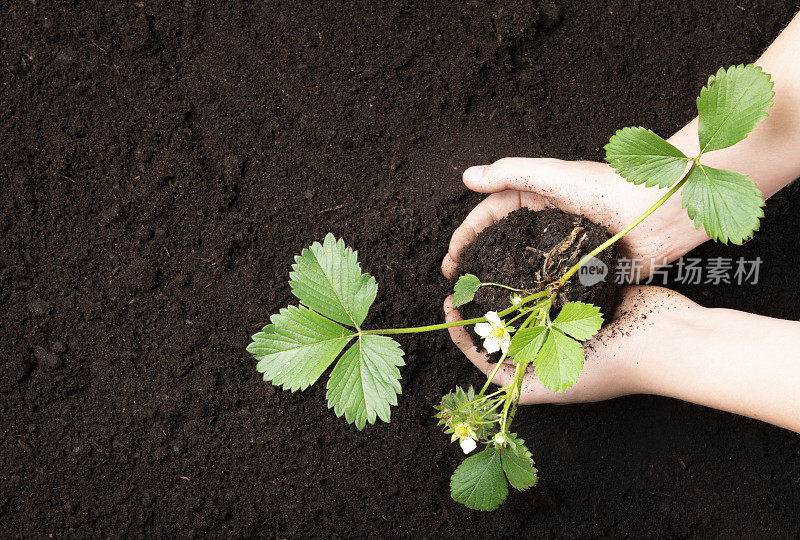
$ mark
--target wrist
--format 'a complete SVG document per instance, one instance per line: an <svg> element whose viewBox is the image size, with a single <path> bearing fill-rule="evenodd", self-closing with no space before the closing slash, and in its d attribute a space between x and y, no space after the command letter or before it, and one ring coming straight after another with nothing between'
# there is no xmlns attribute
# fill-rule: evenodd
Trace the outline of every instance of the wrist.
<svg viewBox="0 0 800 540"><path fill-rule="evenodd" d="M647 364L643 380L644 393L660 395L697 403L697 392L702 393L703 362L712 355L713 343L718 339L725 339L721 334L721 327L716 322L719 311L695 305L695 309L690 310L679 320L673 321L668 340Z"/></svg>
<svg viewBox="0 0 800 540"><path fill-rule="evenodd" d="M707 342L714 311L699 305L678 293L655 287L647 287L658 292L648 300L647 295L636 299L636 314L633 321L620 321L631 329L625 340L633 343L626 361L630 393L653 394L675 397L691 374L697 354Z"/></svg>
<svg viewBox="0 0 800 540"><path fill-rule="evenodd" d="M677 193L668 203L664 209L666 216L660 236L660 240L663 245L663 256L670 263L709 240L704 227L696 228L693 221L688 215L686 209L682 206L680 193Z"/></svg>
<svg viewBox="0 0 800 540"><path fill-rule="evenodd" d="M800 396L797 392L800 376L796 357L785 352L796 350L800 337L800 322L781 320L723 308L709 309L702 308L684 321L685 334L673 339L671 354L659 357L649 364L643 389L647 393L662 395L754 418L800 432Z"/></svg>

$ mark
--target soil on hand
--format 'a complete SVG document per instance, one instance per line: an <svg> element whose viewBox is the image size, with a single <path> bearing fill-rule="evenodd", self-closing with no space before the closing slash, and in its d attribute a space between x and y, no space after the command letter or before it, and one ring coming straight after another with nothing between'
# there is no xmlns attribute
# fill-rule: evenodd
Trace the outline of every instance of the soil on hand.
<svg viewBox="0 0 800 540"><path fill-rule="evenodd" d="M764 424L663 398L636 396L587 405L526 407L517 414L519 434L530 446L542 479L536 489L512 494L500 510L478 514L450 500L448 477L464 457L435 424L433 406L457 384L478 386L485 380L442 332L398 337L406 355L402 394L391 420L358 431L327 409L324 376L306 393L283 392L262 381L245 347L271 314L296 301L286 283L294 255L330 231L346 240L381 286L365 327L381 328L442 322L442 301L453 287L438 271L452 232L484 195L466 191L459 176L466 167L512 155L600 160L608 137L622 126L643 125L666 137L694 117L696 93L719 67L754 60L800 8L797 1L750 0L530 1L202 1L68 2L52 0L7 0L0 16L0 506L0 531L23 538L69 537L475 538L699 536L800 537L799 437ZM761 259L757 285L700 284L681 289L703 304L800 320L800 211L796 185L770 200L760 233L743 247L706 245L691 256Z"/></svg>
<svg viewBox="0 0 800 540"><path fill-rule="evenodd" d="M536 213L524 208L515 211L481 232L473 243L465 249L459 262L458 275L474 274L483 282L498 283L522 290L522 296L538 292L558 279L582 258L610 237L605 229L583 217L568 214L556 209L547 209ZM565 303L578 301L600 306L606 322L610 320L620 299L618 286L614 278L617 247L613 245L599 254L593 266L606 269L606 278L591 284L575 275L560 289L554 301L550 317L554 318ZM510 306L509 296L513 293L504 287L484 286L477 290L474 300L458 308L463 318L482 317L487 311L500 311ZM474 327L470 326L468 330L477 344Z"/></svg>

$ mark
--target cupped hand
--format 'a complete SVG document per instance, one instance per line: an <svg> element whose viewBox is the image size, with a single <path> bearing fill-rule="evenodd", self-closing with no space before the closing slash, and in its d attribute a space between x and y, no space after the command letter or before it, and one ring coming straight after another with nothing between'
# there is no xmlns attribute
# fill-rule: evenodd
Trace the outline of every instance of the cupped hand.
<svg viewBox="0 0 800 540"><path fill-rule="evenodd" d="M554 392L543 386L530 367L523 381L520 404L593 402L636 393L647 393L654 385L650 379L656 371L646 364L674 349L674 340L697 320L702 318L703 308L681 295L665 288L650 286L632 286L623 289L623 299L613 320L592 339L584 343L585 361L583 369L575 385L564 392ZM488 377L495 366L486 354L478 350L464 326L449 328L451 338L472 363ZM494 385L505 386L512 382L515 367L512 363L501 366L493 380ZM445 300L444 308L447 322L460 321L460 314L452 307L452 295Z"/></svg>
<svg viewBox="0 0 800 540"><path fill-rule="evenodd" d="M555 207L569 213L581 215L605 227L613 234L621 230L645 211L663 195L663 190L634 185L617 175L609 165L596 162L574 162L543 158L504 158L490 165L471 167L464 172L463 180L467 187L477 192L492 193L472 210L454 233L442 265L442 271L450 280L456 277L459 258L464 248L473 242L480 231L498 221L514 210L524 207L534 210ZM698 231L681 207L680 194L676 195L619 241L621 255L632 260L632 267L640 269L639 277L644 278L661 264L672 261L707 239L702 228Z"/></svg>

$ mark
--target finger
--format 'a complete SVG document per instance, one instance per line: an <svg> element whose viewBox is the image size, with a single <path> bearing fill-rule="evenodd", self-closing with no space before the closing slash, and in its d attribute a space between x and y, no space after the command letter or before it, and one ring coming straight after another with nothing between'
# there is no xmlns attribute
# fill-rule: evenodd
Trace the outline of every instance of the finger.
<svg viewBox="0 0 800 540"><path fill-rule="evenodd" d="M603 187L609 176L609 165L592 162L576 162L545 158L504 158L490 165L469 168L464 172L463 179L466 186L475 191L492 193L507 190L515 190L534 193L548 201L549 205L557 207L565 212L580 215L591 215L598 219L603 219L603 207L598 201L598 194L603 193Z"/></svg>
<svg viewBox="0 0 800 540"><path fill-rule="evenodd" d="M488 377L496 366L496 363L491 363L487 354L479 352L472 339L464 326L448 328L451 338L456 345L472 363ZM495 385L504 386L510 383L513 379L514 370L511 366L504 364L498 371L492 381ZM461 320L459 312L453 307L452 302L453 296L451 295L445 299L444 305L445 317L447 322L453 322Z"/></svg>
<svg viewBox="0 0 800 540"><path fill-rule="evenodd" d="M545 201L534 194L515 191L505 191L490 195L474 208L452 235L447 254L442 263L442 271L447 278L452 279L456 277L457 268L461 252L476 239L477 235L484 229L500 220L511 212L524 206L534 210L542 210L545 206Z"/></svg>
<svg viewBox="0 0 800 540"><path fill-rule="evenodd" d="M508 190L531 191L547 197L557 195L570 180L570 175L576 173L575 163L551 158L520 158L512 157L501 159L489 165L469 167L463 174L463 181L468 188L474 191L486 193L493 193Z"/></svg>

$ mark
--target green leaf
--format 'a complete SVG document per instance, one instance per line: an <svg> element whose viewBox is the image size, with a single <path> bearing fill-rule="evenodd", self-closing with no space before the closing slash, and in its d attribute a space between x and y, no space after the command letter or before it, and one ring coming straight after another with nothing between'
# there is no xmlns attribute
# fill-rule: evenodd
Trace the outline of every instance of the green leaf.
<svg viewBox="0 0 800 540"><path fill-rule="evenodd" d="M290 275L290 286L294 295L305 305L338 322L358 328L363 322L371 305L375 300L378 286L374 278L368 274L362 274L357 259L357 253L346 246L342 239L337 240L330 232L325 238L323 244L316 242L296 257Z"/></svg>
<svg viewBox="0 0 800 540"><path fill-rule="evenodd" d="M525 446L524 441L511 434L513 440L513 444L500 450L502 468L510 484L516 489L522 491L534 486L538 481L537 471L532 460L531 454Z"/></svg>
<svg viewBox="0 0 800 540"><path fill-rule="evenodd" d="M617 131L605 146L606 155L605 160L625 179L638 185L644 183L647 188L656 185L661 188L670 186L680 179L688 162L688 158L678 149L652 131L642 127L627 127Z"/></svg>
<svg viewBox="0 0 800 540"><path fill-rule="evenodd" d="M289 306L271 317L271 323L252 337L253 341L246 349L258 359L257 370L263 374L264 380L292 391L304 390L318 379L352 338L354 334L340 325L304 307Z"/></svg>
<svg viewBox="0 0 800 540"><path fill-rule="evenodd" d="M759 219L764 215L763 210L764 202L760 192L752 181L746 175L725 169L717 169L699 164L687 179L682 191L682 203L698 229L702 225L710 238L725 243L741 244L759 229Z"/></svg>
<svg viewBox="0 0 800 540"><path fill-rule="evenodd" d="M580 341L587 340L596 334L602 326L603 319L599 308L593 305L580 302L572 302L563 306L559 314L553 322L554 327Z"/></svg>
<svg viewBox="0 0 800 540"><path fill-rule="evenodd" d="M344 414L347 421L355 424L360 431L367 422L374 423L377 417L386 422L390 422L390 405L397 405L397 395L401 393L399 366L404 366L403 353L398 343L389 337L376 335L360 335L355 343L344 353L331 374L327 387L328 406L333 408L337 416Z"/></svg>
<svg viewBox="0 0 800 540"><path fill-rule="evenodd" d="M546 339L548 331L543 327L531 327L522 329L515 333L509 347L508 356L514 359L515 364L525 364L533 362Z"/></svg>
<svg viewBox="0 0 800 540"><path fill-rule="evenodd" d="M496 509L506 498L508 494L508 486L501 463L500 451L491 445L479 453L469 457L462 462L451 477L451 497L471 509L487 511Z"/></svg>
<svg viewBox="0 0 800 540"><path fill-rule="evenodd" d="M534 363L536 375L543 384L552 391L564 391L573 385L577 380L583 366L584 359L583 350L578 342L557 330L553 329L549 334Z"/></svg>
<svg viewBox="0 0 800 540"><path fill-rule="evenodd" d="M701 153L717 150L731 146L744 139L753 129L757 123L768 116L767 110L771 107L774 94L770 76L759 67L749 64L730 67L726 70L722 68L714 75L710 77L707 85L702 89L697 101L699 116L699 138Z"/></svg>
<svg viewBox="0 0 800 540"><path fill-rule="evenodd" d="M475 294L481 285L481 282L477 276L470 274L466 274L459 278L454 287L453 307L458 307L473 300Z"/></svg>

